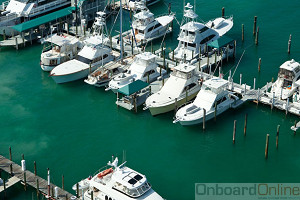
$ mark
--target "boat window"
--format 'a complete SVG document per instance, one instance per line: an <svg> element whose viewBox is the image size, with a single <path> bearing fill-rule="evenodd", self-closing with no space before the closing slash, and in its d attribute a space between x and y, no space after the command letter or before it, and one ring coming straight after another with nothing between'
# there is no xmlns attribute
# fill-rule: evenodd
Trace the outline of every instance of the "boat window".
<svg viewBox="0 0 300 200"><path fill-rule="evenodd" d="M300 67L299 66L294 69L295 73L298 73L300 71Z"/></svg>
<svg viewBox="0 0 300 200"><path fill-rule="evenodd" d="M210 35L202 40L200 43L201 44L207 43L209 41L217 35L213 34L211 35Z"/></svg>
<svg viewBox="0 0 300 200"><path fill-rule="evenodd" d="M196 44L194 43L188 43L188 46L191 47L195 48L196 46Z"/></svg>
<svg viewBox="0 0 300 200"><path fill-rule="evenodd" d="M284 79L283 86L283 88L285 88L289 86L292 86L292 80L290 80Z"/></svg>
<svg viewBox="0 0 300 200"><path fill-rule="evenodd" d="M222 102L226 101L226 97L224 97L222 98L217 101L217 105L221 104Z"/></svg>
<svg viewBox="0 0 300 200"><path fill-rule="evenodd" d="M204 26L203 28L198 31L201 33L202 33L209 29L208 27Z"/></svg>
<svg viewBox="0 0 300 200"><path fill-rule="evenodd" d="M144 30L139 30L138 29L139 33L144 34Z"/></svg>
<svg viewBox="0 0 300 200"><path fill-rule="evenodd" d="M84 63L89 64L93 61L89 59L82 56L78 55L77 60Z"/></svg>
<svg viewBox="0 0 300 200"><path fill-rule="evenodd" d="M131 179L127 182L133 185L138 181L133 178Z"/></svg>
<svg viewBox="0 0 300 200"><path fill-rule="evenodd" d="M133 178L136 179L138 181L142 179L143 177L138 174Z"/></svg>
<svg viewBox="0 0 300 200"><path fill-rule="evenodd" d="M174 70L172 73L173 76L180 78L187 79L191 77L191 73L185 73L180 71Z"/></svg>
<svg viewBox="0 0 300 200"><path fill-rule="evenodd" d="M102 60L102 56L100 56L98 57L94 59L93 59L92 63L94 63L98 62ZM103 55L103 59L107 58L108 56L109 55L105 54Z"/></svg>
<svg viewBox="0 0 300 200"><path fill-rule="evenodd" d="M161 27L161 25L162 24L158 23L156 25L149 28L148 27L148 32L149 32L159 27Z"/></svg>
<svg viewBox="0 0 300 200"><path fill-rule="evenodd" d="M286 69L282 69L282 67L279 71L278 77L279 76L281 78L283 78L289 80L293 80L294 78L294 73L293 72Z"/></svg>

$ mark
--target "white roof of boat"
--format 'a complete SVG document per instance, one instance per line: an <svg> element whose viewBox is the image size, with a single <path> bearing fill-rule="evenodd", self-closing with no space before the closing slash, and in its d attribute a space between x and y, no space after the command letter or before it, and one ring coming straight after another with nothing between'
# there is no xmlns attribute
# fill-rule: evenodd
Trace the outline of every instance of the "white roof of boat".
<svg viewBox="0 0 300 200"><path fill-rule="evenodd" d="M157 18L156 20L163 26L165 26L169 24L174 18L174 16L172 15L168 15L166 16L162 16Z"/></svg>
<svg viewBox="0 0 300 200"><path fill-rule="evenodd" d="M50 74L53 75L57 76L70 74L78 72L85 69L89 68L89 65L79 61L75 59L68 61L61 64L56 67L52 70Z"/></svg>
<svg viewBox="0 0 300 200"><path fill-rule="evenodd" d="M189 22L187 23L182 26L181 25L181 29L189 30L190 31L194 31L202 29L204 26L205 28L205 25L201 23L197 22Z"/></svg>
<svg viewBox="0 0 300 200"><path fill-rule="evenodd" d="M225 87L228 85L228 81L220 78L213 78L211 79L210 79L204 82L203 85L204 85L211 88L217 89Z"/></svg>
<svg viewBox="0 0 300 200"><path fill-rule="evenodd" d="M193 70L197 67L186 63L182 63L178 65L179 66L174 67L174 69L182 72L186 72L185 73L193 71Z"/></svg>
<svg viewBox="0 0 300 200"><path fill-rule="evenodd" d="M217 96L217 94L212 92L209 92L205 90L201 89L196 98L194 102L192 103L197 106L205 109L208 110L211 108Z"/></svg>
<svg viewBox="0 0 300 200"><path fill-rule="evenodd" d="M287 61L280 66L280 68L290 70L288 71L292 71L299 66L299 63L297 62L293 59L289 61Z"/></svg>
<svg viewBox="0 0 300 200"><path fill-rule="evenodd" d="M126 167L124 167L121 169L115 170L112 177L114 180L120 183L130 189L138 187L144 183L147 179L146 179L145 175L142 174L135 171L130 168ZM136 175L139 175L143 178L132 185L129 181L135 177Z"/></svg>
<svg viewBox="0 0 300 200"><path fill-rule="evenodd" d="M135 18L140 19L146 19L151 17L155 15L148 10L142 10L142 11L134 15Z"/></svg>
<svg viewBox="0 0 300 200"><path fill-rule="evenodd" d="M104 55L105 53L109 53L111 51L108 47L104 46L101 48L94 48L90 46L84 46L83 49L77 54L81 56L89 59L92 60L97 57Z"/></svg>
<svg viewBox="0 0 300 200"><path fill-rule="evenodd" d="M61 46L66 43L74 44L80 41L75 37L68 35L60 35L54 34L56 35L53 35L46 40L44 41L50 42L59 46Z"/></svg>
<svg viewBox="0 0 300 200"><path fill-rule="evenodd" d="M146 52L142 53L135 56L140 59L148 61L146 60L150 60L157 57L155 56L157 55L150 53L152 52Z"/></svg>

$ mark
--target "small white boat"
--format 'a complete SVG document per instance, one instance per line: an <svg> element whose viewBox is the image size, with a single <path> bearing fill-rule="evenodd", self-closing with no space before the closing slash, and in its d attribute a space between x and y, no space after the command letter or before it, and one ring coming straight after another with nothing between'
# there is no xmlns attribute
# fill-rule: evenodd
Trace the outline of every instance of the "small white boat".
<svg viewBox="0 0 300 200"><path fill-rule="evenodd" d="M287 61L281 65L279 71L277 80L272 84L271 92L271 96L274 92L276 98L286 99L292 96L295 92L299 86L300 85L295 83L300 80L300 64L293 59L289 61Z"/></svg>
<svg viewBox="0 0 300 200"><path fill-rule="evenodd" d="M139 43L139 42L144 41L142 42L150 41L157 38L164 36L166 33L170 33L172 30L171 24L174 19L174 15L173 13L164 15L157 18L154 18L154 14L145 6L145 2L143 1L137 1L139 2L135 2L137 6L136 7L139 11L134 14L133 16L132 27L132 31L130 31L130 34L124 37L124 41L129 44L131 44L132 40L132 36L134 36L134 40Z"/></svg>
<svg viewBox="0 0 300 200"><path fill-rule="evenodd" d="M184 60L189 61L198 56L200 48L202 53L205 51L205 45L219 38L228 32L233 26L233 17L226 18L220 17L210 21L205 24L196 21L198 15L194 12L193 7L189 2L185 7L184 13L184 17L182 23L180 27L180 31L179 35L177 39L179 42L177 47L174 51L174 59L179 60ZM170 52L169 57L173 59L173 52Z"/></svg>
<svg viewBox="0 0 300 200"><path fill-rule="evenodd" d="M239 99L237 96L227 90L228 88L228 81L218 78L213 78L204 82L201 89L196 98L193 102L179 109L176 114L175 119L172 123L176 123L178 122L182 125L192 125L199 124L203 122L204 111L202 110L204 109L206 110L205 121L212 119L215 115L219 115L227 110L233 106Z"/></svg>
<svg viewBox="0 0 300 200"><path fill-rule="evenodd" d="M164 200L161 196L153 190L145 175L133 170L125 165L127 163L125 162L118 166L118 157L112 162L108 162L107 166L102 168L92 177L88 181L89 187L79 190L80 199L91 199L91 191L93 191L93 200L156 200Z"/></svg>
<svg viewBox="0 0 300 200"><path fill-rule="evenodd" d="M152 115L156 115L164 113L171 111L194 98L200 90L199 76L196 72L197 67L186 63L182 63L175 67L169 78L159 92L157 92L148 97L146 101L146 107L143 109L149 109Z"/></svg>
<svg viewBox="0 0 300 200"><path fill-rule="evenodd" d="M156 80L160 76L162 76L166 74L166 70L159 68L157 63L156 62L156 56L153 54L149 52L145 52L140 54L136 55L133 62L129 68L126 73L121 73L116 76L109 82L108 87L105 91L111 90L115 93L116 93L118 89L123 87L134 81L139 80L150 83Z"/></svg>
<svg viewBox="0 0 300 200"><path fill-rule="evenodd" d="M104 12L97 12L97 16L95 22L93 26L93 35L84 40L84 46L75 59L66 62L61 64L56 67L50 72L50 76L53 78L56 83L63 83L78 80L87 77L91 73L101 66L115 59L115 58L112 54L112 50L107 46L105 46L109 40L105 32L106 31L105 14Z"/></svg>
<svg viewBox="0 0 300 200"><path fill-rule="evenodd" d="M77 38L70 35L62 34L60 35L54 34L45 40L45 44L42 51L40 63L41 67L43 71L50 71L56 66L74 58L78 55L77 54L81 47L80 42Z"/></svg>

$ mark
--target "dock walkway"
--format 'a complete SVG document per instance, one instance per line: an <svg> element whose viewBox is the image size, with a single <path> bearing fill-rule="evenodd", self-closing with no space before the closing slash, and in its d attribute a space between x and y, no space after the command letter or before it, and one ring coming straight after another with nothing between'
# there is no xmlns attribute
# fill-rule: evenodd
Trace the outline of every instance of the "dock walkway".
<svg viewBox="0 0 300 200"><path fill-rule="evenodd" d="M1 155L0 156L0 169L12 175L12 178L10 178L8 182L5 183L6 189L8 186L10 187L15 184L19 182L20 182L25 185L25 184L34 187L32 188L38 189L40 193L47 197L48 193L48 185L47 180L44 179L27 170L23 171L21 166L8 159ZM50 195L49 199L76 199L72 194L55 185L50 183ZM54 191L56 187L57 189L57 196L55 196ZM1 187L0 192L2 192L3 191ZM37 187L37 180L39 186ZM11 173L12 170L12 174Z"/></svg>

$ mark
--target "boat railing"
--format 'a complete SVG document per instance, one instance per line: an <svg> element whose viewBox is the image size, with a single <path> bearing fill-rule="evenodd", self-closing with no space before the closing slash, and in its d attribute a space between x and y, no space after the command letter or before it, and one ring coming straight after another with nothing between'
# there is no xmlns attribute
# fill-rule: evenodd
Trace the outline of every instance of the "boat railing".
<svg viewBox="0 0 300 200"><path fill-rule="evenodd" d="M92 3L88 3L85 7L85 10L86 12L90 10L96 9L101 6L103 5L96 2L90 2ZM82 1L81 7L82 5L84 1ZM89 2L91 1L87 1L85 2Z"/></svg>
<svg viewBox="0 0 300 200"><path fill-rule="evenodd" d="M11 20L18 18L20 16L17 14L10 14L0 17L0 22L4 21Z"/></svg>
<svg viewBox="0 0 300 200"><path fill-rule="evenodd" d="M51 2L47 4L40 6L37 7L32 9L30 12L25 12L22 14L27 15L33 15L42 11L44 11L50 8L53 8L67 2L69 0L56 0L58 1Z"/></svg>

